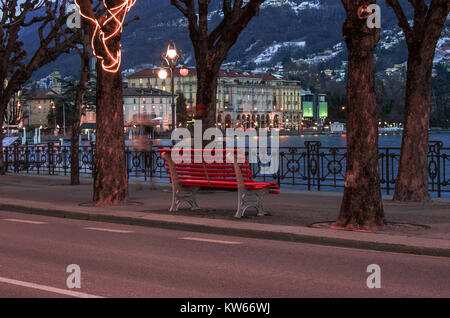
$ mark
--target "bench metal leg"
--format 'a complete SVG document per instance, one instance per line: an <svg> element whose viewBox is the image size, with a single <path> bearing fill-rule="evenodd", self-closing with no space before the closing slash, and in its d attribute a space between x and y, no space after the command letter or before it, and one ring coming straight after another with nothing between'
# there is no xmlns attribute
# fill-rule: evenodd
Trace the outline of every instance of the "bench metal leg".
<svg viewBox="0 0 450 318"><path fill-rule="evenodd" d="M172 191L172 202L171 206L169 210L171 212L178 211L179 207L183 201L187 202L191 205L191 210L197 210L201 208L197 205L196 194L198 190L198 188L191 188L189 189L183 189L176 191Z"/></svg>
<svg viewBox="0 0 450 318"><path fill-rule="evenodd" d="M264 211L262 203L263 203L264 196L269 193L269 189L265 188L255 193L257 197L257 201L256 206L257 212L258 210L257 216L268 216L271 214L269 213Z"/></svg>
<svg viewBox="0 0 450 318"><path fill-rule="evenodd" d="M245 211L250 207L256 208L257 212L257 216L271 215L263 210L262 202L264 197L269 191L266 187L265 189L259 190L250 191L244 190L238 190L238 207L235 216L236 218L240 218L244 216Z"/></svg>

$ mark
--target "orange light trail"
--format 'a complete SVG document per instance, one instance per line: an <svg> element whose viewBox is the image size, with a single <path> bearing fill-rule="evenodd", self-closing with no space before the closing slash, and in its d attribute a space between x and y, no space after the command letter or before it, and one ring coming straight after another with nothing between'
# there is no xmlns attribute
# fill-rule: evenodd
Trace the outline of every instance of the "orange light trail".
<svg viewBox="0 0 450 318"><path fill-rule="evenodd" d="M122 0L122 3L114 7L110 8L106 5L106 0L103 0L104 5L108 13L108 18L102 22L100 22L96 19L90 17L83 13L78 2L80 0L75 0L74 3L77 6L81 16L95 25L95 30L91 39L91 44L94 56L102 61L102 67L104 71L114 73L119 70L121 62L121 51L120 47L116 52L111 52L106 42L123 31L123 24L127 13L129 12L131 8L136 2L136 0ZM106 56L102 56L96 53L95 44L96 37L100 41L106 53ZM111 33L107 34L103 31L103 27L109 23L113 23L115 27ZM110 63L106 62L106 59L110 60Z"/></svg>

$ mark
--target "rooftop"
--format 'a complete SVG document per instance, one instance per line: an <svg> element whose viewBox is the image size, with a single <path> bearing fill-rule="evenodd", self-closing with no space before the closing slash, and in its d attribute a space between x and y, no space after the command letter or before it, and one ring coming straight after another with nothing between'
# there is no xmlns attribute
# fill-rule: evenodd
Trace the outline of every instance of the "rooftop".
<svg viewBox="0 0 450 318"><path fill-rule="evenodd" d="M153 88L135 88L125 87L127 88L123 88L123 96L167 96L165 97L171 96L171 93L159 89Z"/></svg>
<svg viewBox="0 0 450 318"><path fill-rule="evenodd" d="M276 74L270 74L266 73L264 74L260 74L249 72L239 72L235 70L219 70L219 77L224 78L236 78L255 79L259 79L265 81L288 80L286 77ZM127 77L130 79L136 78L151 77L156 77L159 69L147 69L134 73ZM189 68L189 75L194 75L194 77L197 73L195 68ZM175 74L179 76L181 68L176 68Z"/></svg>
<svg viewBox="0 0 450 318"><path fill-rule="evenodd" d="M47 89L36 89L32 90L24 91L23 96L25 98L30 100L43 99L53 99L57 97L58 97L58 95L55 91Z"/></svg>

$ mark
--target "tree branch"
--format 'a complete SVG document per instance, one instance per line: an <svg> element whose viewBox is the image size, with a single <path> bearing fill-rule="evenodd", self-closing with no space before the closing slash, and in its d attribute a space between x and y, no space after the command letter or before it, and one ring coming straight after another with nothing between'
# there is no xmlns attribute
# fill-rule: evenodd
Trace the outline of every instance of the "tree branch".
<svg viewBox="0 0 450 318"><path fill-rule="evenodd" d="M402 8L398 0L386 0L387 5L392 7L397 18L399 27L403 30L407 42L412 41L412 37L413 37L411 26L410 26Z"/></svg>

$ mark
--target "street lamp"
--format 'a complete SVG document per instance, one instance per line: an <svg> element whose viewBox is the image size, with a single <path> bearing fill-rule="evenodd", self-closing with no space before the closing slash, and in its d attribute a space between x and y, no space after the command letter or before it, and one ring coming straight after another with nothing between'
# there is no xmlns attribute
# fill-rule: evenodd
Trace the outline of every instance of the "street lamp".
<svg viewBox="0 0 450 318"><path fill-rule="evenodd" d="M56 137L57 133L55 132L57 132L56 128L57 130L56 123L56 107L53 101L51 101L51 106L54 118L54 133Z"/></svg>
<svg viewBox="0 0 450 318"><path fill-rule="evenodd" d="M162 58L166 63L170 71L171 79L171 93L172 101L171 105L172 115L172 129L175 129L176 125L175 112L176 112L175 108L174 75L179 59L182 58L181 53L175 46L174 42L170 42L165 53L162 54ZM163 80L164 80L168 77L168 73L166 69L162 68L158 71L158 77ZM188 69L183 66L180 70L180 76L187 76L189 72Z"/></svg>
<svg viewBox="0 0 450 318"><path fill-rule="evenodd" d="M63 111L63 138L65 137L66 131L66 125L65 110L65 105L66 104L62 103Z"/></svg>

